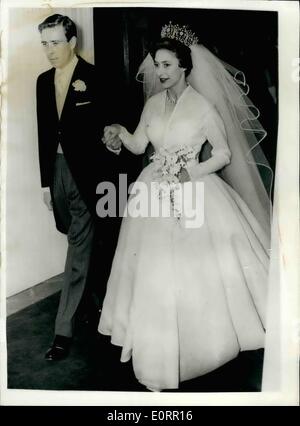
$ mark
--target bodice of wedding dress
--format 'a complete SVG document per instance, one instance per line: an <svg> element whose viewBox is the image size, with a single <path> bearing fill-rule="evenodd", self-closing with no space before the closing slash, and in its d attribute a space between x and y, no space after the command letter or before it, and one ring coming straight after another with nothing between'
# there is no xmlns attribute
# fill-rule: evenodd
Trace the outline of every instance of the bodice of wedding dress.
<svg viewBox="0 0 300 426"><path fill-rule="evenodd" d="M138 125L134 133L130 134L125 127L121 126L120 138L127 149L136 154L143 154L149 142L151 142L156 150L162 147L167 149L185 146L191 146L199 152L207 139L212 146L211 155L209 159L198 164L187 167L191 180L198 180L203 176L217 171L229 164L231 155L226 139L226 133L222 120L215 109L204 97L194 90L191 86L187 86L179 98L175 107L171 115L167 115L165 110L166 106L166 91L161 92L151 97L145 105Z"/></svg>

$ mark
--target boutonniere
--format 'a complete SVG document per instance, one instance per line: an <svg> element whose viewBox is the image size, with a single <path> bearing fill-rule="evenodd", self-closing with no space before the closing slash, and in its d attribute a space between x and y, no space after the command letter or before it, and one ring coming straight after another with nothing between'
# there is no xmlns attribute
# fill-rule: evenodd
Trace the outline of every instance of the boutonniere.
<svg viewBox="0 0 300 426"><path fill-rule="evenodd" d="M86 85L84 81L78 79L77 81L76 79L76 81L72 83L72 87L73 86L75 91L79 91L82 92L86 91L87 86Z"/></svg>

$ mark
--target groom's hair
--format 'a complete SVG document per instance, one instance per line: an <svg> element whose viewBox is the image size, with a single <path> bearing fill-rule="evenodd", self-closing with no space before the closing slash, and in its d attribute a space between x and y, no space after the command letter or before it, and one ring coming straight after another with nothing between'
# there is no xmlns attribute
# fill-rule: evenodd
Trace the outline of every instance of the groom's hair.
<svg viewBox="0 0 300 426"><path fill-rule="evenodd" d="M64 16L59 14L55 14L48 17L40 24L39 23L38 29L40 33L45 29L48 28L52 28L61 24L64 30L67 41L69 41L73 36L77 37L77 29L75 24L68 16Z"/></svg>

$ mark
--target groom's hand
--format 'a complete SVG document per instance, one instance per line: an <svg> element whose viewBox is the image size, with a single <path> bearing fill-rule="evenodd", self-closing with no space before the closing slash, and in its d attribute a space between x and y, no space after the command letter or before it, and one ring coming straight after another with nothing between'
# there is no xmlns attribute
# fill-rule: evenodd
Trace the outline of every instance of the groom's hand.
<svg viewBox="0 0 300 426"><path fill-rule="evenodd" d="M109 126L106 126L104 129L104 134L102 140L104 144L106 144L110 142L116 138L119 134L121 130L121 126L117 124L113 124Z"/></svg>
<svg viewBox="0 0 300 426"><path fill-rule="evenodd" d="M103 142L109 150L116 151L120 151L122 143L122 141L118 135L119 135L121 128L121 126L117 125L106 126L104 129L104 135L102 139Z"/></svg>
<svg viewBox="0 0 300 426"><path fill-rule="evenodd" d="M118 137L120 136L116 136L116 137L110 139L106 144L107 148L113 150L120 150L122 145L122 140Z"/></svg>
<svg viewBox="0 0 300 426"><path fill-rule="evenodd" d="M52 211L53 210L53 206L51 196L50 191L44 191L43 194L43 200L49 211Z"/></svg>

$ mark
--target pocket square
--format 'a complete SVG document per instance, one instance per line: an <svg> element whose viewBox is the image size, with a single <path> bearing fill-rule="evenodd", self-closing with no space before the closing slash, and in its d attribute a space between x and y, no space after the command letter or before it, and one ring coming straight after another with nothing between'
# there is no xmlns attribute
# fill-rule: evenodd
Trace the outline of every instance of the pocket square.
<svg viewBox="0 0 300 426"><path fill-rule="evenodd" d="M76 106L80 106L90 104L91 102L92 101L88 101L86 102L82 102L76 103Z"/></svg>

